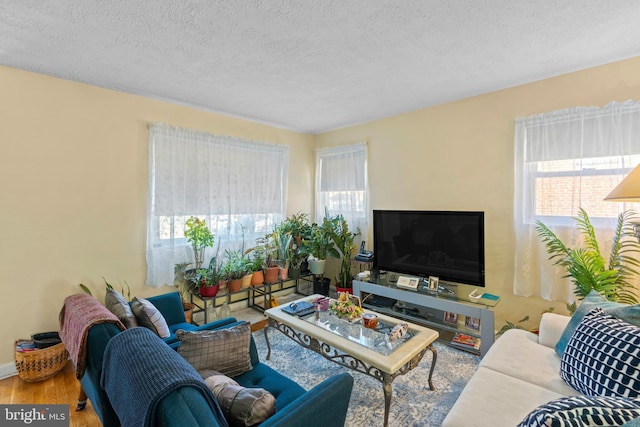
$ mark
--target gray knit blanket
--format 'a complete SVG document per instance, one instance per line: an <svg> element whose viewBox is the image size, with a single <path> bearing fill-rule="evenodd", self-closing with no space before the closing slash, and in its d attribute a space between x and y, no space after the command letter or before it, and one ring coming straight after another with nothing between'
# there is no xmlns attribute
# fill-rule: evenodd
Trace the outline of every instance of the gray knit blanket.
<svg viewBox="0 0 640 427"><path fill-rule="evenodd" d="M213 395L197 372L185 359L147 328L137 327L127 330L113 337L106 346L103 363L101 386L105 390L114 409L118 416L123 427L131 427L136 426L145 427L154 425L157 406L162 399L173 391L186 386L198 389L208 402L212 411L218 415L221 423L225 423L223 415Z"/></svg>

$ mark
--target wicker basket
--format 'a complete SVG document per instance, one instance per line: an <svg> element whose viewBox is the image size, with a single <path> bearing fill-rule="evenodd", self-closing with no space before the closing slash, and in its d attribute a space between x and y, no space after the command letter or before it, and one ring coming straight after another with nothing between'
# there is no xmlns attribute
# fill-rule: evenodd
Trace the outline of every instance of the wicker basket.
<svg viewBox="0 0 640 427"><path fill-rule="evenodd" d="M62 342L53 346L28 352L15 352L15 361L17 372L21 379L27 382L34 382L44 380L55 375L63 369L70 355Z"/></svg>

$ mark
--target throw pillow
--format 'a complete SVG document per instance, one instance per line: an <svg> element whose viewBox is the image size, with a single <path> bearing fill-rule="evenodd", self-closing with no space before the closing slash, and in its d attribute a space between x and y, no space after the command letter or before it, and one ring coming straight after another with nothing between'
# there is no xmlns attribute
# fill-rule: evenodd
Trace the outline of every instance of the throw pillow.
<svg viewBox="0 0 640 427"><path fill-rule="evenodd" d="M105 298L105 306L124 324L126 328L130 328L138 326L137 320L131 309L130 305L120 293L112 289L107 291Z"/></svg>
<svg viewBox="0 0 640 427"><path fill-rule="evenodd" d="M145 299L135 297L131 304L131 308L140 326L146 327L155 333L161 338L168 338L171 334L168 325L162 314L160 312L152 303Z"/></svg>
<svg viewBox="0 0 640 427"><path fill-rule="evenodd" d="M609 301L607 300L596 291L592 290L582 301L573 315L556 345L555 350L558 355L562 357L567 345L577 326L585 315L593 309L597 307L603 309L606 313L611 314L615 317L624 320L633 325L640 326L640 305L630 305Z"/></svg>
<svg viewBox="0 0 640 427"><path fill-rule="evenodd" d="M229 328L213 330L190 331L180 330L176 331L176 338L181 341L178 351L197 371L208 370L215 370L232 377L252 369L251 361L249 352L251 335L250 325L247 321L243 323Z"/></svg>
<svg viewBox="0 0 640 427"><path fill-rule="evenodd" d="M560 375L565 382L578 391L588 396L616 396L632 398L638 397L640 390L640 378L638 374L638 367L640 363L640 328L605 313L601 309L596 308L585 316L578 326L569 342L561 360Z"/></svg>
<svg viewBox="0 0 640 427"><path fill-rule="evenodd" d="M555 427L612 426L621 426L630 421L640 417L640 401L635 399L629 399L617 397L597 397L573 396L556 399L538 407L525 417L518 427L543 427L551 426Z"/></svg>
<svg viewBox="0 0 640 427"><path fill-rule="evenodd" d="M263 388L246 388L241 386L234 380L218 372L212 371L205 371L201 373L208 387L214 394L219 404L226 419L231 426L241 426L246 427L260 424L276 412L276 400L273 395Z"/></svg>

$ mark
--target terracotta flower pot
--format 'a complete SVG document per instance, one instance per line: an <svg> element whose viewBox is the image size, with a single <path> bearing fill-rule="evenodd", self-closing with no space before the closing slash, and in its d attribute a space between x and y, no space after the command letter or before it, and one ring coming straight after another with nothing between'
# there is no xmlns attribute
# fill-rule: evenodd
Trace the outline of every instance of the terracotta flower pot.
<svg viewBox="0 0 640 427"><path fill-rule="evenodd" d="M280 280L287 280L288 276L289 269L286 267L278 267L279 269L279 276Z"/></svg>
<svg viewBox="0 0 640 427"><path fill-rule="evenodd" d="M260 285L264 283L264 274L262 270L261 270L253 272L251 280L251 285L253 286Z"/></svg>
<svg viewBox="0 0 640 427"><path fill-rule="evenodd" d="M192 303L187 302L183 302L183 308L187 324L188 323L192 323L193 315L194 304Z"/></svg>
<svg viewBox="0 0 640 427"><path fill-rule="evenodd" d="M278 281L279 269L279 267L275 266L277 267L270 267L265 270L264 271L264 281L267 283L273 283Z"/></svg>
<svg viewBox="0 0 640 427"><path fill-rule="evenodd" d="M237 292L241 290L242 286L242 279L233 279L228 282L228 289L230 293Z"/></svg>

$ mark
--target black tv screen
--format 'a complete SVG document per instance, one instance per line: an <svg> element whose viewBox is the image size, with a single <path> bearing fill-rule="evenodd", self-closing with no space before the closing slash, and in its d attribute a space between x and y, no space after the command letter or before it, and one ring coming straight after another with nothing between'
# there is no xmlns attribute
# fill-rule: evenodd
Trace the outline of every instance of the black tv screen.
<svg viewBox="0 0 640 427"><path fill-rule="evenodd" d="M375 269L424 277L435 276L441 281L483 286L485 285L484 212L373 210L374 264Z"/></svg>

